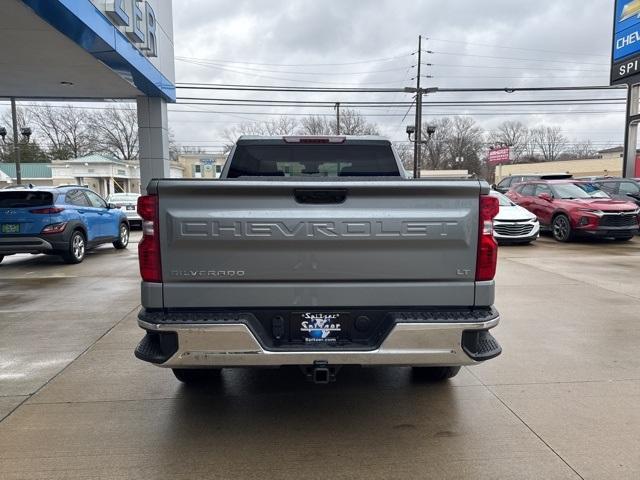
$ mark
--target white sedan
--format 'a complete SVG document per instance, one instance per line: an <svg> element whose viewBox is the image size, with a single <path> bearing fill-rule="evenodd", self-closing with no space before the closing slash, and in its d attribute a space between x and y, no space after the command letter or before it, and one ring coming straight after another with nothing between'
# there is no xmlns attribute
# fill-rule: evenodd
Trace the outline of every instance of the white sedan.
<svg viewBox="0 0 640 480"><path fill-rule="evenodd" d="M142 220L137 211L137 200L140 195L135 193L116 193L109 195L107 202L113 204L125 213L130 224L131 225L142 226Z"/></svg>
<svg viewBox="0 0 640 480"><path fill-rule="evenodd" d="M496 196L499 201L499 213L494 219L494 238L500 243L529 243L535 240L539 237L540 227L537 217L532 213L524 208L517 205L504 195L496 191L491 190L491 195Z"/></svg>

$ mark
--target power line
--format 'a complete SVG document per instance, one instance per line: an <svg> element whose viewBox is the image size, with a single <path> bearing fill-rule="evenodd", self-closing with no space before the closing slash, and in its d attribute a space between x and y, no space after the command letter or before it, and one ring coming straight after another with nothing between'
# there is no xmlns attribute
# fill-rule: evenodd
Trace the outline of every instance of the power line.
<svg viewBox="0 0 640 480"><path fill-rule="evenodd" d="M471 42L444 39L440 39L426 36L428 40L432 41L448 43L461 44L494 48L507 49L511 50L532 51L546 53L562 54L569 55L588 56L609 57L609 55L601 54L582 53L550 50L530 48L519 47L515 47L500 45Z"/></svg>
<svg viewBox="0 0 640 480"><path fill-rule="evenodd" d="M474 54L458 53L427 50L423 52L430 54L454 56L459 57L459 56L466 57L483 58L507 60L511 60L527 62L559 63L568 64L603 66L609 66L609 64L599 63L580 62L564 60L538 59L510 57L508 57Z"/></svg>
<svg viewBox="0 0 640 480"><path fill-rule="evenodd" d="M322 92L333 93L339 92L344 93L383 93L406 92L404 88L368 88L364 87L354 88L348 87L344 88L330 87L282 86L257 85L237 84L217 84L195 83L188 83L182 82L175 85L179 89L204 90L224 90L247 91L266 91L297 92L314 92L318 93Z"/></svg>
<svg viewBox="0 0 640 480"><path fill-rule="evenodd" d="M248 67L232 67L235 68L239 68L243 70L255 72L261 72L282 74L303 75L325 75L334 76L357 75L367 75L375 73L382 73L400 71L405 70L405 67L398 67L387 69L352 72L316 72L318 71L311 72L287 71L268 69L259 69ZM213 68L226 70L225 64L212 62L196 61L181 59L177 57L178 60L192 64L203 66L208 66ZM412 65L408 68L414 68Z"/></svg>
<svg viewBox="0 0 640 480"><path fill-rule="evenodd" d="M334 93L338 92L345 93L393 93L397 92L408 93L412 93L412 88L369 88L365 87L351 88L288 86L236 84L212 83L181 82L176 84L176 88L188 90L216 90L249 91L312 92ZM621 85L585 85L581 86L557 86L535 87L471 88L436 88L433 93L494 92L508 93L521 92L554 91L573 91L623 89L627 87Z"/></svg>
<svg viewBox="0 0 640 480"><path fill-rule="evenodd" d="M290 67L306 67L329 66L357 65L371 63L379 63L391 61L412 56L413 53L406 54L389 57L380 58L365 60L351 62L329 63L315 63L293 64L262 63L258 62L254 62L235 60L207 59L191 57L175 57L178 59L185 60L191 60L222 63L237 64L271 66Z"/></svg>
<svg viewBox="0 0 640 480"><path fill-rule="evenodd" d="M485 65L469 65L461 64L457 65L453 64L428 63L422 65L437 67L454 68L466 68L489 69L498 69L500 70L511 69L533 70L556 71L568 72L566 68L556 67L523 66ZM571 69L571 72L593 72L608 71L601 69L581 69L579 70Z"/></svg>

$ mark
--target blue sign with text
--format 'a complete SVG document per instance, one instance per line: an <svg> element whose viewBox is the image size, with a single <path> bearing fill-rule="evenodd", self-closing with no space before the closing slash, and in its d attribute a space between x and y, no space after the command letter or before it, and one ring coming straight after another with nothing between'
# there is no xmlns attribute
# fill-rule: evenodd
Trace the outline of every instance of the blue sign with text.
<svg viewBox="0 0 640 480"><path fill-rule="evenodd" d="M613 51L613 60L616 61L635 54L640 53L640 0L617 0L615 11L615 29Z"/></svg>

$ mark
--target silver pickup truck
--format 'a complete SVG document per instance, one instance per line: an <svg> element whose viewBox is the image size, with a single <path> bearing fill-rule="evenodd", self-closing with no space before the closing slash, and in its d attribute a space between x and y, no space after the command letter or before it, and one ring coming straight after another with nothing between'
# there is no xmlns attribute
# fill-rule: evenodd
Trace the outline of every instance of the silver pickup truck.
<svg viewBox="0 0 640 480"><path fill-rule="evenodd" d="M139 314L139 326L147 332L135 351L137 358L172 369L178 379L188 383L202 381L228 367L257 367L300 366L312 382L323 383L333 381L340 365L379 365L412 366L420 379L441 380L455 376L461 367L499 356L502 348L489 332L500 320L493 305L497 246L492 234L492 219L498 211L497 198L490 196L488 183L475 179L408 179L389 141L380 137L241 137L230 155L220 180L152 180L137 207L143 222L143 238L139 246L143 307Z"/></svg>

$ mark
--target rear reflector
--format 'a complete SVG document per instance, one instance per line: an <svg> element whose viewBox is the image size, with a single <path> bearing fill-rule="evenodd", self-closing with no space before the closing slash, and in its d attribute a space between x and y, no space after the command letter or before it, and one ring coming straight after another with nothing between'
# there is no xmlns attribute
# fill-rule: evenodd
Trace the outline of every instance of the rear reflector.
<svg viewBox="0 0 640 480"><path fill-rule="evenodd" d="M341 144L346 141L346 137L342 136L286 136L282 139L287 143L315 144Z"/></svg>
<svg viewBox="0 0 640 480"><path fill-rule="evenodd" d="M60 213L64 211L64 208L56 207L46 207L48 208L43 208L30 210L30 213L35 214L56 214Z"/></svg>
<svg viewBox="0 0 640 480"><path fill-rule="evenodd" d="M49 225L43 228L42 232L40 233L45 234L55 234L64 232L65 229L67 225L67 222L61 222L63 223L58 223Z"/></svg>
<svg viewBox="0 0 640 480"><path fill-rule="evenodd" d="M162 277L159 236L158 227L158 198L155 194L138 197L137 209L138 213L142 219L143 236L138 247L140 272L143 280L147 282L162 283Z"/></svg>
<svg viewBox="0 0 640 480"><path fill-rule="evenodd" d="M493 236L493 218L499 213L499 202L497 197L489 195L481 195L479 209L479 224L477 256L476 275L476 281L487 281L492 280L495 276L497 264L498 245Z"/></svg>

